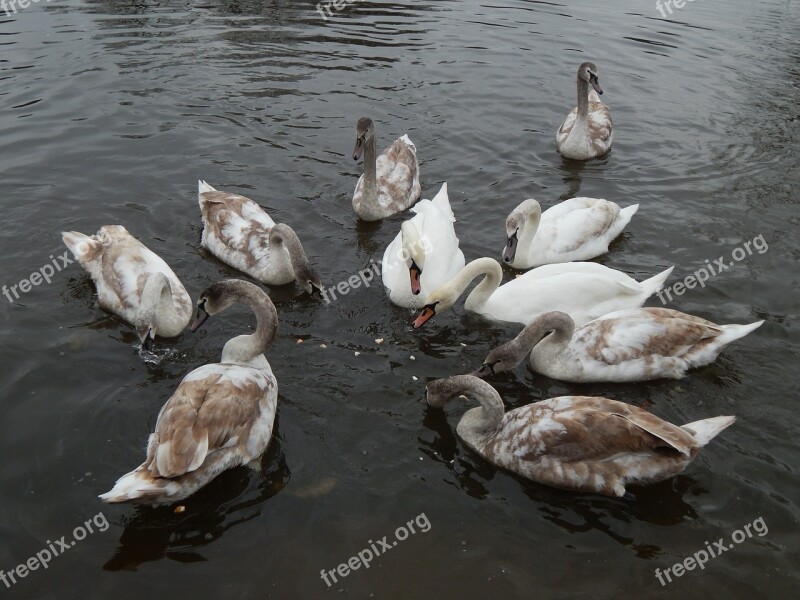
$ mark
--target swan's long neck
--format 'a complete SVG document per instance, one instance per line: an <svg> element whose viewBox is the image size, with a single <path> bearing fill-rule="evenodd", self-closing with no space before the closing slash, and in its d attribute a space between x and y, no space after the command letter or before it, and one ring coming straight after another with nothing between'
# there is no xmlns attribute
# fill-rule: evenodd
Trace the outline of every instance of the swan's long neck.
<svg viewBox="0 0 800 600"><path fill-rule="evenodd" d="M468 427L477 433L481 433L491 430L496 429L501 422L505 411L503 402L498 392L488 383L480 379L468 375L452 376L449 381L463 394L480 402L482 408L472 410L468 420Z"/></svg>
<svg viewBox="0 0 800 600"><path fill-rule="evenodd" d="M577 84L577 90L578 100L577 109L577 122L585 122L588 116L589 100L589 83L580 77L578 77Z"/></svg>
<svg viewBox="0 0 800 600"><path fill-rule="evenodd" d="M518 240L517 253L520 253L524 256L528 256L530 249L540 225L541 217L541 206L537 203L532 203L529 209L530 211L527 215Z"/></svg>
<svg viewBox="0 0 800 600"><path fill-rule="evenodd" d="M377 171L376 143L374 134L365 142L364 157L364 189L363 187L364 200L370 205L376 204L378 200L377 178L376 169Z"/></svg>
<svg viewBox="0 0 800 600"><path fill-rule="evenodd" d="M257 322L256 331L250 335L241 335L233 338L226 343L223 349L221 361L225 363L247 363L262 355L273 342L277 331L277 312L272 302L266 294L255 286L237 288L234 299L249 306L256 316Z"/></svg>
<svg viewBox="0 0 800 600"><path fill-rule="evenodd" d="M516 338L506 344L516 365L520 364L537 345L550 354L556 355L563 351L572 338L575 329L574 322L567 314L559 312L550 312L539 316L529 323ZM552 334L543 339L546 334L552 330Z"/></svg>
<svg viewBox="0 0 800 600"><path fill-rule="evenodd" d="M498 262L490 258L481 258L473 261L464 267L452 281L453 286L457 292L458 296L462 295L471 282L480 275L485 275L484 279L477 285L467 298L465 308L474 312L478 311L498 288L502 280L502 270Z"/></svg>
<svg viewBox="0 0 800 600"><path fill-rule="evenodd" d="M172 325L181 321L181 317L176 311L168 278L161 272L150 273L142 291L140 305L140 319L144 324L156 326L156 334L159 327L168 324Z"/></svg>
<svg viewBox="0 0 800 600"><path fill-rule="evenodd" d="M307 264L308 260L301 243L298 237L293 229L287 225L283 224L279 224L274 226L270 233L270 245L275 247L282 245L286 251L279 253L283 262L282 268L290 270L293 274L297 272L297 268Z"/></svg>

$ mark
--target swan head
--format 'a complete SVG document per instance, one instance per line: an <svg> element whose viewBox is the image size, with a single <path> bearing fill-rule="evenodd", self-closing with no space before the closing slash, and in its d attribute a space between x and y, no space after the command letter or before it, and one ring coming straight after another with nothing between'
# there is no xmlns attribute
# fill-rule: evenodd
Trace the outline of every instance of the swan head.
<svg viewBox="0 0 800 600"><path fill-rule="evenodd" d="M599 82L598 74L598 70L595 64L591 62L585 62L579 67L578 76L579 79L585 81L590 84L599 95L603 95L603 90Z"/></svg>
<svg viewBox="0 0 800 600"><path fill-rule="evenodd" d="M413 327L416 329L420 328L437 314L451 307L458 300L459 294L454 290L446 285L438 289L428 296L427 303L422 309L413 323Z"/></svg>
<svg viewBox="0 0 800 600"><path fill-rule="evenodd" d="M519 357L519 350L514 345L513 340L491 351L486 357L481 367L471 374L476 377L483 378L511 370L520 362Z"/></svg>
<svg viewBox="0 0 800 600"><path fill-rule="evenodd" d="M270 233L270 243L284 246L296 283L313 297L322 298L322 285L319 275L310 263L296 234L292 228L285 224L275 224Z"/></svg>
<svg viewBox="0 0 800 600"><path fill-rule="evenodd" d="M256 287L252 284L239 280L227 280L215 283L205 289L200 295L197 302L197 308L196 317L191 326L191 331L194 332L210 317L225 310L235 303L238 296L235 290L236 286L240 284Z"/></svg>
<svg viewBox="0 0 800 600"><path fill-rule="evenodd" d="M154 340L156 333L156 326L154 321L153 323L141 324L142 323L136 325L137 334L140 340L142 350L151 351L153 350Z"/></svg>
<svg viewBox="0 0 800 600"><path fill-rule="evenodd" d="M496 390L488 383L471 375L459 375L430 382L426 387L426 402L432 407L441 408L454 398L458 397L468 400L472 398L480 401L481 407L468 410L462 417L456 429L463 438L465 433L467 438L475 434L483 434L496 429L502 419L504 408L502 400Z"/></svg>
<svg viewBox="0 0 800 600"><path fill-rule="evenodd" d="M412 219L403 223L401 227L401 231L402 249L400 258L404 260L409 268L410 282L412 294L419 295L421 291L421 277L425 264L426 253L431 244L425 244L428 240L422 237Z"/></svg>
<svg viewBox="0 0 800 600"><path fill-rule="evenodd" d="M369 117L361 117L357 124L357 137L355 147L353 153L353 159L357 161L361 158L365 145L374 137L374 123Z"/></svg>
<svg viewBox="0 0 800 600"><path fill-rule="evenodd" d="M502 254L504 263L513 263L518 247L519 239L529 219L533 217L536 222L536 228L541 217L541 205L534 199L527 199L516 207L508 216L506 220L506 228L507 242Z"/></svg>
<svg viewBox="0 0 800 600"><path fill-rule="evenodd" d="M319 276L316 271L307 260L299 264L293 264L293 268L296 282L310 295L314 298L322 299L322 284Z"/></svg>

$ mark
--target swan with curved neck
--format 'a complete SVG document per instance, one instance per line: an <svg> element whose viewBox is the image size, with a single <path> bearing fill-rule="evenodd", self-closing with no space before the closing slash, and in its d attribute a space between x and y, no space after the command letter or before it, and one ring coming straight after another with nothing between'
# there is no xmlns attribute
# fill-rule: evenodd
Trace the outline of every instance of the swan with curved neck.
<svg viewBox="0 0 800 600"><path fill-rule="evenodd" d="M145 462L135 470L121 477L110 491L99 497L108 503L129 502L152 505L168 504L188 497L225 470L249 463L261 457L270 442L277 405L278 389L277 381L264 354L274 341L277 329L277 312L268 295L255 285L241 280L227 280L212 285L201 294L197 304L197 317L191 329L195 332L210 316L220 313L236 303L245 304L256 314L256 332L231 338L223 348L221 362L204 365L190 372L183 380L159 413L154 432L149 438Z"/></svg>
<svg viewBox="0 0 800 600"><path fill-rule="evenodd" d="M587 160L602 156L610 150L613 142L613 124L608 107L600 101L599 95L604 94L599 82L598 69L594 63L586 62L579 67L577 79L577 105L567 117L558 130L556 138L557 151L564 157L575 160Z"/></svg>
<svg viewBox="0 0 800 600"><path fill-rule="evenodd" d="M354 161L364 157L364 173L357 183L353 198L353 208L360 219L367 221L376 221L408 209L419 200L421 191L419 180L419 166L416 154L416 147L407 135L400 137L379 156L376 156L375 128L372 120L363 116L357 123L357 137L353 155Z"/></svg>
<svg viewBox="0 0 800 600"><path fill-rule="evenodd" d="M529 323L516 338L490 352L476 375L481 377L513 369L528 357L533 371L555 379L579 383L644 381L662 378L682 379L688 370L709 364L715 360L726 345L746 335L761 326L762 321L746 325L721 325L671 309L657 308L641 308L614 312L592 321L577 330L571 318L563 312L551 312L541 315Z"/></svg>
<svg viewBox="0 0 800 600"><path fill-rule="evenodd" d="M660 289L673 268L640 283L622 272L591 262L574 262L543 266L525 273L501 286L502 270L498 262L490 258L480 258L469 263L452 279L429 295L426 304L414 322L414 327L419 328L436 315L451 307L466 290L472 281L481 276L485 277L467 297L465 304L467 310L501 321L515 322L525 325L542 313L562 308L580 325L609 312L641 306L649 296Z"/></svg>
<svg viewBox="0 0 800 600"><path fill-rule="evenodd" d="M589 260L607 252L610 243L621 233L638 209L638 204L621 209L616 203L602 199L579 197L566 200L555 205L543 213L540 204L534 199L525 200L510 213L506 221L507 242L502 254L503 261L516 269L526 269L547 264Z"/></svg>
<svg viewBox="0 0 800 600"><path fill-rule="evenodd" d="M177 337L188 325L192 312L191 297L171 268L157 255L131 235L122 225L108 225L102 227L94 236L88 236L75 231L63 232L62 237L65 244L95 283L100 307L119 316L134 326L144 349L151 350L155 336Z"/></svg>
<svg viewBox="0 0 800 600"><path fill-rule="evenodd" d="M497 391L484 381L468 374L430 382L427 386L427 403L438 409L462 394L482 405L467 411L457 425L458 436L474 451L493 464L539 483L573 491L591 492L620 497L626 494L626 484L644 485L668 479L682 472L692 461L703 446L735 421L734 417L717 417L677 426L634 406L602 397L565 396L542 401L505 412L503 401Z"/></svg>
<svg viewBox="0 0 800 600"><path fill-rule="evenodd" d="M240 195L217 190L204 181L200 181L198 198L203 222L202 245L221 261L268 285L283 285L294 281L305 291L314 296L321 297L322 284L316 271L310 263L296 233L289 225L276 223L255 201Z"/></svg>
<svg viewBox="0 0 800 600"><path fill-rule="evenodd" d="M454 227L455 218L451 209L445 182L433 200L423 200L410 209L416 213L414 217L402 223L401 230L385 251L382 263L382 280L392 303L406 308L424 305L428 294L453 277L466 265Z"/></svg>

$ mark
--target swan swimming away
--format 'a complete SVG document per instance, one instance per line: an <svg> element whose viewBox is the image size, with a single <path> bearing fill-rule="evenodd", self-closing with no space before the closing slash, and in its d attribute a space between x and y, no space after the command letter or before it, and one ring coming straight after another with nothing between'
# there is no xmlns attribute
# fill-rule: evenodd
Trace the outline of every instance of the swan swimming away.
<svg viewBox="0 0 800 600"><path fill-rule="evenodd" d="M225 344L220 362L201 366L188 374L159 412L154 431L148 438L145 463L118 479L111 491L98 496L107 503L130 502L155 506L175 502L190 496L225 470L249 463L261 457L271 438L278 397L278 383L264 354L274 341L277 329L277 313L268 295L255 284L239 280L226 280L212 285L201 294L197 304L197 316L191 331L196 331L210 316L221 312L236 303L242 303L250 307L256 315L257 325L254 334L234 337Z"/></svg>

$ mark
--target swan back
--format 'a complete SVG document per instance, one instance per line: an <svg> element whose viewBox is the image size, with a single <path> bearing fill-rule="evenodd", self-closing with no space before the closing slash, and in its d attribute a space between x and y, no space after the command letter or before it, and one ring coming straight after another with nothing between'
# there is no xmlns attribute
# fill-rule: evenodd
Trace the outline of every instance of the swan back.
<svg viewBox="0 0 800 600"><path fill-rule="evenodd" d="M192 304L190 296L178 278L166 262L135 238L121 225L104 225L93 237L74 231L61 233L64 243L93 280L97 290L99 306L118 315L130 323L139 326L143 313L154 314L156 319L152 324L159 335L173 337L179 334L187 325L192 313ZM148 280L155 274L164 275L169 285L170 310L156 310L143 304L143 297Z"/></svg>

